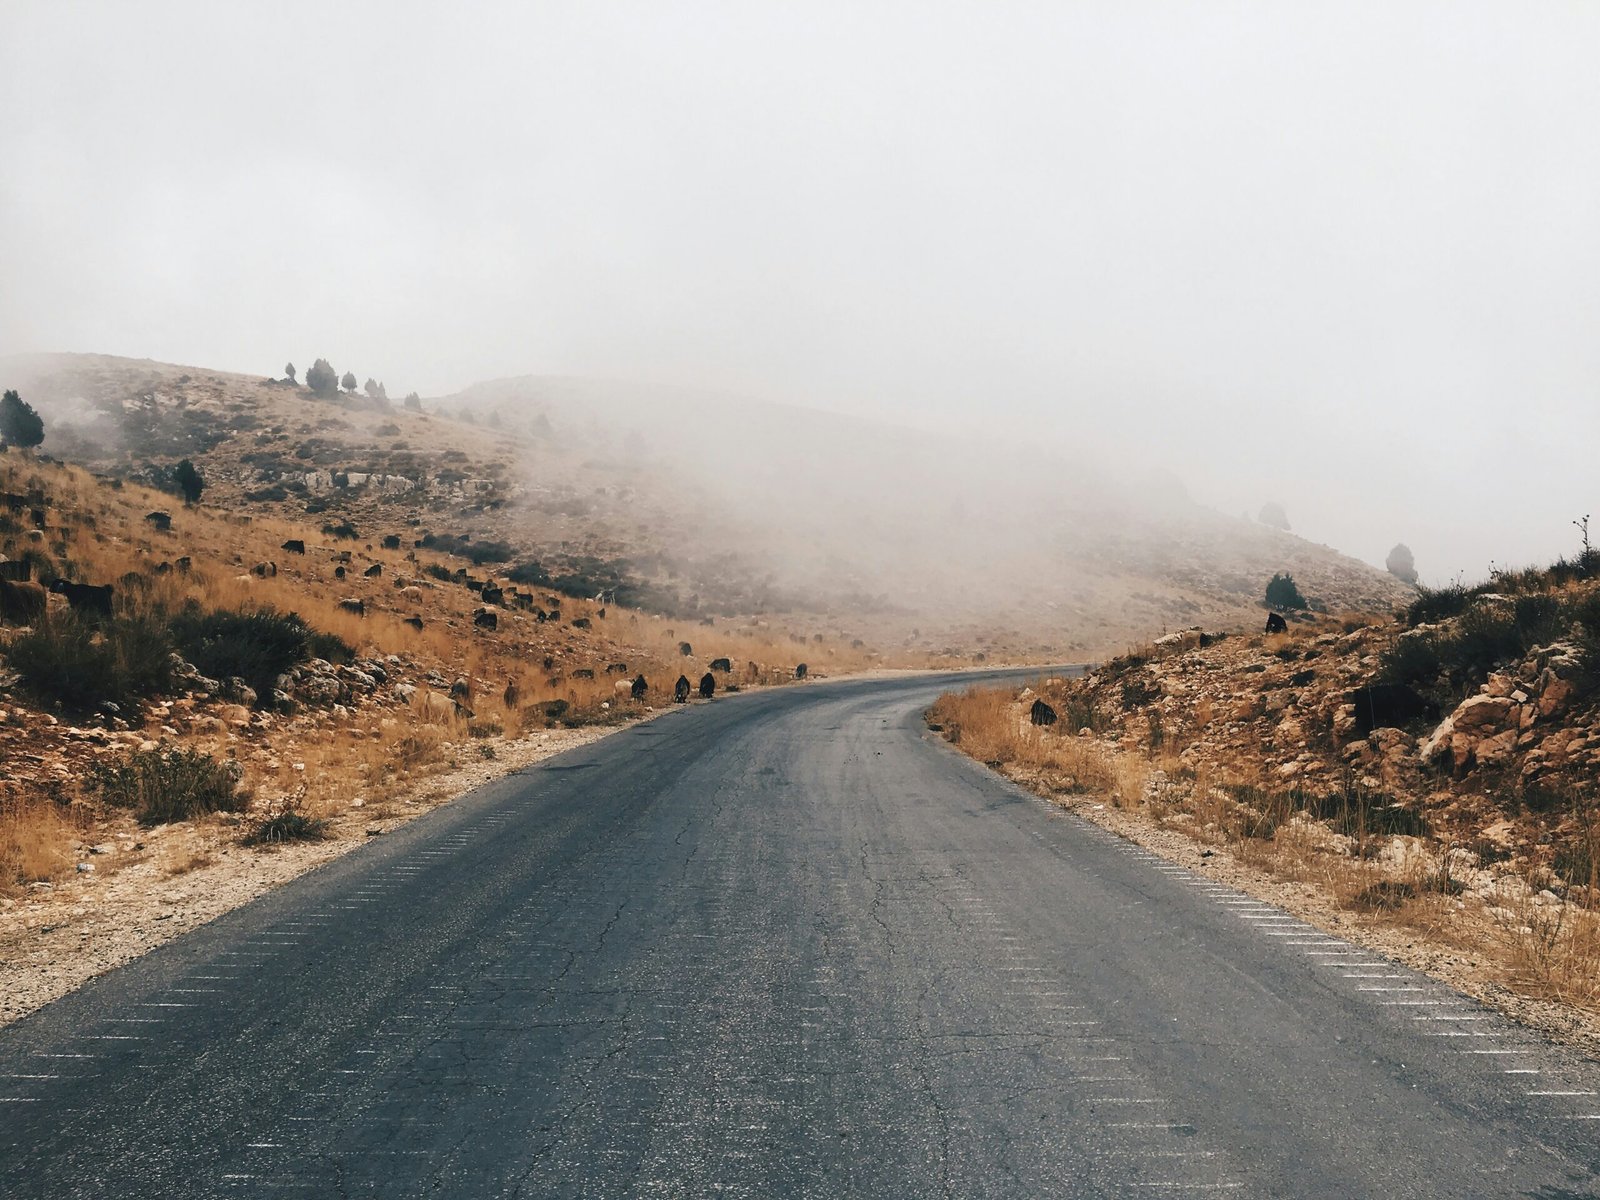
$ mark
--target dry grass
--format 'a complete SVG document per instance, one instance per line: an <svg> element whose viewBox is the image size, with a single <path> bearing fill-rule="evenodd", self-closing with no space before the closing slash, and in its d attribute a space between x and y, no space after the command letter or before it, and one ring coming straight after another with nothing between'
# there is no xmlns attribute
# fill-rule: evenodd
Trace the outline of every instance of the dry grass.
<svg viewBox="0 0 1600 1200"><path fill-rule="evenodd" d="M71 873L74 867L73 849L81 832L65 810L50 801L0 799L0 895L18 893L32 882L49 882Z"/></svg>
<svg viewBox="0 0 1600 1200"><path fill-rule="evenodd" d="M1224 847L1237 859L1279 878L1306 884L1367 924L1413 934L1432 945L1454 947L1488 963L1497 981L1525 996L1600 1009L1600 915L1592 905L1600 856L1600 819L1583 825L1571 861L1588 871L1589 887L1578 877L1572 894L1590 905L1560 900L1547 890L1554 877L1547 867L1530 866L1498 878L1501 899L1493 904L1462 898L1462 876L1477 868L1477 856L1421 830L1396 834L1393 822L1405 818L1353 787L1341 798L1308 798L1252 780L1215 780L1181 768L1171 736L1154 749L1147 739L1126 750L1112 750L1063 726L1032 727L1027 703L1009 689L976 689L942 696L930 709L927 719L965 752L1046 796L1099 798L1121 809L1143 809L1143 818L1203 843ZM1197 708L1192 720L1202 728L1212 717ZM1594 805L1577 804L1580 814L1593 814Z"/></svg>

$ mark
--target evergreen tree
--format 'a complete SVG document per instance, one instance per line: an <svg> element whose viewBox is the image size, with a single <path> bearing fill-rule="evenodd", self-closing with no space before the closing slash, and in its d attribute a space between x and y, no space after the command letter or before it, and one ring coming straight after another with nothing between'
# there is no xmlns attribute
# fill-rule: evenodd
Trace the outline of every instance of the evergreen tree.
<svg viewBox="0 0 1600 1200"><path fill-rule="evenodd" d="M185 458L177 464L172 473L172 481L180 490L187 504L197 503L206 485L203 478L190 460Z"/></svg>
<svg viewBox="0 0 1600 1200"><path fill-rule="evenodd" d="M1275 574L1266 587L1265 598L1267 605L1273 608L1303 610L1308 607L1307 602L1290 574L1286 572Z"/></svg>
<svg viewBox="0 0 1600 1200"><path fill-rule="evenodd" d="M43 421L32 407L22 399L16 390L7 390L0 399L0 444L22 448L30 448L39 445L44 439Z"/></svg>
<svg viewBox="0 0 1600 1200"><path fill-rule="evenodd" d="M311 369L307 369L305 383L317 395L327 398L335 395L338 387L338 376L326 359L318 358Z"/></svg>

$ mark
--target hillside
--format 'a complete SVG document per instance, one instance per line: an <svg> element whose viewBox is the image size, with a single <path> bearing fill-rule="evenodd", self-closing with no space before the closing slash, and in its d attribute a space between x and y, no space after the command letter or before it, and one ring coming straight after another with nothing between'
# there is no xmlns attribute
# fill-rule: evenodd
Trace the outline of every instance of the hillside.
<svg viewBox="0 0 1600 1200"><path fill-rule="evenodd" d="M1504 571L1478 587L1423 592L1399 620L1347 616L1292 623L1284 634L1236 636L1182 630L1105 664L1080 680L1048 679L1029 687L945 697L930 719L962 748L1044 795L1094 816L1110 809L1129 836L1175 835L1183 861L1221 853L1307 888L1292 900L1327 928L1366 930L1394 953L1397 930L1430 970L1443 964L1466 974L1457 981L1500 1003L1506 994L1574 1002L1592 1011L1586 1036L1600 1038L1600 809L1600 556L1589 551L1546 570Z"/></svg>
<svg viewBox="0 0 1600 1200"><path fill-rule="evenodd" d="M0 363L0 377L39 406L50 428L44 450L99 471L135 475L189 455L203 468L215 502L285 518L351 524L364 535L405 531L408 540L455 539L474 558L576 596L613 592L619 599L683 619L781 619L807 636L867 642L952 658L1037 661L1108 655L1167 627L1254 625L1265 580L1288 569L1312 599L1329 610L1393 608L1412 591L1383 572L1287 533L1195 506L1172 481L1145 480L1126 464L1068 461L1031 448L896 428L826 413L617 383L537 378L496 381L423 402L423 413L355 394L326 399L284 382L105 356L50 355Z"/></svg>

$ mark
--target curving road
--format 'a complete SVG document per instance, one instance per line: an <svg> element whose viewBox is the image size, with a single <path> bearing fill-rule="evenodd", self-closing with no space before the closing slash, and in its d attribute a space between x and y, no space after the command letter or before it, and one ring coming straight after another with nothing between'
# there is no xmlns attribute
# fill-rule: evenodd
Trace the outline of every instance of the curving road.
<svg viewBox="0 0 1600 1200"><path fill-rule="evenodd" d="M811 685L731 698L673 713L489 786L79 990L0 1034L0 1197L896 1197L1228 1195L1331 1198L1600 1196L1600 1072L1432 982L1039 804L928 737L919 717L940 681L922 679Z"/></svg>

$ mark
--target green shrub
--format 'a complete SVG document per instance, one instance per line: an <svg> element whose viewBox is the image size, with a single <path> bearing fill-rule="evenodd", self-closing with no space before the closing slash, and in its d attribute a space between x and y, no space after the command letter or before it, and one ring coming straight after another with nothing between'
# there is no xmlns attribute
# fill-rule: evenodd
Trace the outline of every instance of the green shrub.
<svg viewBox="0 0 1600 1200"><path fill-rule="evenodd" d="M1307 602L1290 574L1286 573L1279 573L1274 575L1267 585L1265 591L1265 602L1271 607L1284 609L1303 610L1308 607Z"/></svg>
<svg viewBox="0 0 1600 1200"><path fill-rule="evenodd" d="M258 693L258 703L267 703L278 676L312 657L323 657L333 661L349 661L354 651L338 638L315 631L295 613L282 614L269 607L247 610L218 610L205 613L192 603L172 620L172 636L180 654L203 674L219 680L239 676Z"/></svg>
<svg viewBox="0 0 1600 1200"><path fill-rule="evenodd" d="M72 711L88 713L109 702L125 707L140 697L160 694L172 688L171 639L159 618L146 616L117 618L93 628L67 612L42 623L10 644L7 657L29 691L45 701L58 703Z"/></svg>
<svg viewBox="0 0 1600 1200"><path fill-rule="evenodd" d="M1465 610L1472 594L1460 584L1454 584L1438 589L1422 588L1418 596L1407 608L1407 624L1412 627L1422 624L1436 623L1456 616Z"/></svg>
<svg viewBox="0 0 1600 1200"><path fill-rule="evenodd" d="M348 664L355 659L355 649L335 634L312 630L308 634L306 645L308 657L322 659L335 664Z"/></svg>
<svg viewBox="0 0 1600 1200"><path fill-rule="evenodd" d="M139 822L147 826L188 819L216 812L242 812L248 807L250 796L238 788L242 773L238 763L218 761L205 754L181 749L159 749L135 752L122 762L96 764L89 769L88 784L106 804L133 810Z"/></svg>
<svg viewBox="0 0 1600 1200"><path fill-rule="evenodd" d="M1379 683L1415 685L1430 685L1438 679L1444 670L1444 665L1438 649L1438 637L1430 634L1400 638L1382 652L1378 674Z"/></svg>

